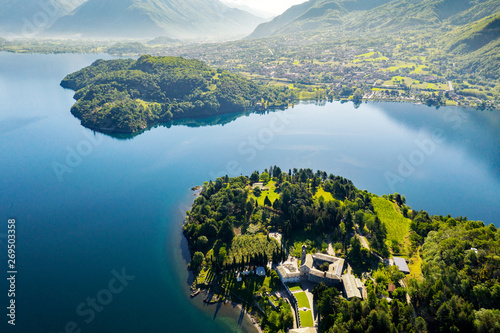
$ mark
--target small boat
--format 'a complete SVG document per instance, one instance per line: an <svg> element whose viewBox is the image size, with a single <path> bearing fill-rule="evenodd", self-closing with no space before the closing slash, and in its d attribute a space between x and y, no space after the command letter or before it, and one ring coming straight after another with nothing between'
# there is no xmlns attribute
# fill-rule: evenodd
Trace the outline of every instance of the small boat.
<svg viewBox="0 0 500 333"><path fill-rule="evenodd" d="M199 287L198 289L197 289L191 293L191 297L193 297L197 296L200 292L201 291Z"/></svg>

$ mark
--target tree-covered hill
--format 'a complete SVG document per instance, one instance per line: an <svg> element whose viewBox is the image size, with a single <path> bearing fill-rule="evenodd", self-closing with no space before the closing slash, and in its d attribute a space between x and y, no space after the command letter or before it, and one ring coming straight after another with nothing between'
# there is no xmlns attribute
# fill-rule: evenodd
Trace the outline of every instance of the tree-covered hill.
<svg viewBox="0 0 500 333"><path fill-rule="evenodd" d="M293 93L287 88L274 88L258 85L240 76L221 70L212 69L203 62L176 57L156 57L144 55L136 61L131 59L109 60L111 61L98 60L88 67L67 76L61 83L63 87L75 90L76 103L72 108L71 112L82 121L82 125L99 131L123 133L135 133L156 124L182 118L198 118L243 111L248 108L257 107L286 107L293 99Z"/></svg>
<svg viewBox="0 0 500 333"><path fill-rule="evenodd" d="M457 28L445 35L442 39L445 49L456 57L459 68L472 72L476 72L486 77L493 78L498 78L500 75L500 12L482 19Z"/></svg>
<svg viewBox="0 0 500 333"><path fill-rule="evenodd" d="M500 13L496 13L483 19L458 28L446 36L445 37L450 46L448 50L458 53L464 53L476 51L490 43L498 40L500 36Z"/></svg>

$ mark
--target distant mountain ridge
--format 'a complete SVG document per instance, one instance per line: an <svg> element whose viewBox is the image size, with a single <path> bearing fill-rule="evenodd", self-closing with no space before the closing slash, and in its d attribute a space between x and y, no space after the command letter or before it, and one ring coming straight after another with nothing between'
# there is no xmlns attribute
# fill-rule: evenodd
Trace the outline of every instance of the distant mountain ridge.
<svg viewBox="0 0 500 333"><path fill-rule="evenodd" d="M443 24L460 25L467 24L479 20L500 10L500 1L495 0L373 0L311 0L302 4L292 7L281 15L268 22L259 25L248 38L256 38L267 37L307 31L325 28L334 28L363 31L376 29L381 30L397 31L403 29L407 30L422 27L431 27Z"/></svg>
<svg viewBox="0 0 500 333"><path fill-rule="evenodd" d="M4 34L13 34L19 37L28 37L46 29L61 17L70 13L88 0L48 0L44 1L36 0L0 0L0 32Z"/></svg>
<svg viewBox="0 0 500 333"><path fill-rule="evenodd" d="M44 36L55 37L66 37L79 36L89 38L152 38L160 36L168 36L172 38L216 38L220 36L229 37L248 35L263 19L244 11L226 6L218 0L49 0L42 2L31 0L0 0L2 11L1 18L5 19L0 24L0 32L24 33L27 27L14 22L35 21L31 24ZM36 23L43 20L42 25Z"/></svg>

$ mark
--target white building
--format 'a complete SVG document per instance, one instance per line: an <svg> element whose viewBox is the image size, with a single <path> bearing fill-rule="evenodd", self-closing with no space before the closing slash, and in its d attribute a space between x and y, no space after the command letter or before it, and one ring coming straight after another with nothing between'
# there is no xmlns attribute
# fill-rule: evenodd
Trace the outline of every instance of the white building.
<svg viewBox="0 0 500 333"><path fill-rule="evenodd" d="M298 264L296 259L292 258L292 260L284 262L279 266L278 266L276 270L280 278L283 283L288 283L299 282L300 278L300 271L298 268Z"/></svg>

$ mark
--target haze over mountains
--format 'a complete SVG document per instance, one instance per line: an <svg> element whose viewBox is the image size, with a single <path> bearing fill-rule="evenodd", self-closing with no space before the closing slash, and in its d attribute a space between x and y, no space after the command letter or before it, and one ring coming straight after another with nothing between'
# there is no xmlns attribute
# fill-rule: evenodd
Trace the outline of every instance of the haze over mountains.
<svg viewBox="0 0 500 333"><path fill-rule="evenodd" d="M35 32L42 36L72 37L76 36L88 38L148 38L162 36L167 36L177 38L206 38L243 36L251 33L256 26L265 20L245 11L229 7L217 0L44 0L0 0L2 11L0 15L0 33L4 34L9 33L23 36Z"/></svg>
<svg viewBox="0 0 500 333"><path fill-rule="evenodd" d="M52 25L59 18L70 13L88 0L0 0L0 33L5 34L12 34L18 37L29 37L46 29Z"/></svg>

